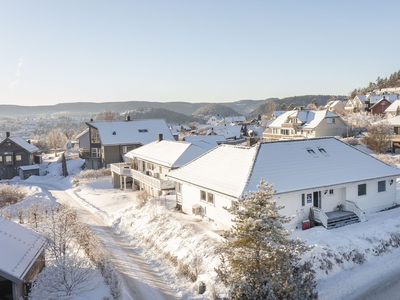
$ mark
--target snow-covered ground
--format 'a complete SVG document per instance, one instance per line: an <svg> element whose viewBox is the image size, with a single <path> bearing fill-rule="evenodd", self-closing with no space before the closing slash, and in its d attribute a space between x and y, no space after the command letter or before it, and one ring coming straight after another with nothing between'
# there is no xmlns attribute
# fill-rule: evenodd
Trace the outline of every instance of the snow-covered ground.
<svg viewBox="0 0 400 300"><path fill-rule="evenodd" d="M82 203L92 211L96 213L145 258L155 271L164 278L182 299L212 299L214 293L224 296L227 290L219 281L214 270L219 263L219 257L215 255L214 251L222 241L218 228L213 224L192 216L182 214L174 210L174 195L151 200L146 203L137 200L137 192L113 189L109 178L81 182L75 188L71 182L71 176L64 179L61 175L61 164L54 161L43 165L49 173L45 176L32 177L24 182L31 185L29 195L24 201L9 209L16 209L20 206L28 206L34 201L48 203L53 202L52 196L34 185L56 184L67 189ZM391 282L393 286L400 284L390 279L400 275L400 207L366 216L367 221L331 230L327 230L322 227L315 227L306 231L296 230L291 236L301 238L314 247L304 258L312 261L317 273L318 290L320 299L365 299L364 292L384 282ZM110 294L104 285L97 290L87 295L85 299L99 299ZM81 160L70 160L68 164L68 171L72 176L80 171ZM203 295L198 295L195 289L195 278L199 281L203 281L207 288ZM376 299L397 299L389 296L380 294ZM397 201L400 205L400 186L398 182ZM15 178L10 183L23 182Z"/></svg>

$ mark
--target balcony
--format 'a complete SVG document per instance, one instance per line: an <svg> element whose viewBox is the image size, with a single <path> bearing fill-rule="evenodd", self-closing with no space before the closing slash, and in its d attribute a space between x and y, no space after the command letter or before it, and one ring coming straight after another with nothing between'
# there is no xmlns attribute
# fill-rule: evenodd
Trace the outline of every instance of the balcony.
<svg viewBox="0 0 400 300"><path fill-rule="evenodd" d="M159 177L159 173L150 173L149 170L147 174L141 171L132 169L132 165L124 163L117 163L115 164L111 164L111 171L119 175L131 177L136 180L147 185L160 190L170 190L175 188L174 182L170 180L163 180L156 177Z"/></svg>

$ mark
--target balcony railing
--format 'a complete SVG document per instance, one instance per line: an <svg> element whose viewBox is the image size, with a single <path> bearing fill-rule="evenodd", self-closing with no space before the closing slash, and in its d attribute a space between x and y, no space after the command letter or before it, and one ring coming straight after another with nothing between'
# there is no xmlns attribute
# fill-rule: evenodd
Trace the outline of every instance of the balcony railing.
<svg viewBox="0 0 400 300"><path fill-rule="evenodd" d="M148 170L148 174L141 171L132 169L130 164L122 163L117 163L115 164L111 164L111 171L119 175L131 177L136 180L147 185L160 190L174 189L175 185L173 181L169 180L163 180L156 177L160 174L156 173L151 174Z"/></svg>

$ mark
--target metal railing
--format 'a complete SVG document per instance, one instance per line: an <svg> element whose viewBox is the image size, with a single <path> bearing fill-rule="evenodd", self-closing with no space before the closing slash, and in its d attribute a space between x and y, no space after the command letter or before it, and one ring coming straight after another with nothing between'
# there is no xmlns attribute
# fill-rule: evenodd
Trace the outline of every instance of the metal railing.
<svg viewBox="0 0 400 300"><path fill-rule="evenodd" d="M326 214L320 209L316 207L312 207L312 208L314 212L314 217L316 222L321 223L326 229L328 225L328 218Z"/></svg>
<svg viewBox="0 0 400 300"><path fill-rule="evenodd" d="M361 222L363 219L364 212L355 202L348 200L346 200L346 209L349 211L353 212L357 215Z"/></svg>
<svg viewBox="0 0 400 300"><path fill-rule="evenodd" d="M155 176L148 175L140 171L132 169L130 164L122 163L116 163L110 165L111 171L119 175L132 177L140 182L159 190L171 189L175 189L175 183L170 180L164 180L153 177Z"/></svg>

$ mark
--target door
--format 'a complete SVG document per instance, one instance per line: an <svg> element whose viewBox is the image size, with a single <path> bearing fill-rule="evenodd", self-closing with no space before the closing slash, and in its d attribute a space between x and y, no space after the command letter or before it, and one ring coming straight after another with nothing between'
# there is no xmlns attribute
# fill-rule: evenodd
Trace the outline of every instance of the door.
<svg viewBox="0 0 400 300"><path fill-rule="evenodd" d="M313 206L319 208L321 208L321 192L319 191L315 191L317 192L313 192Z"/></svg>

